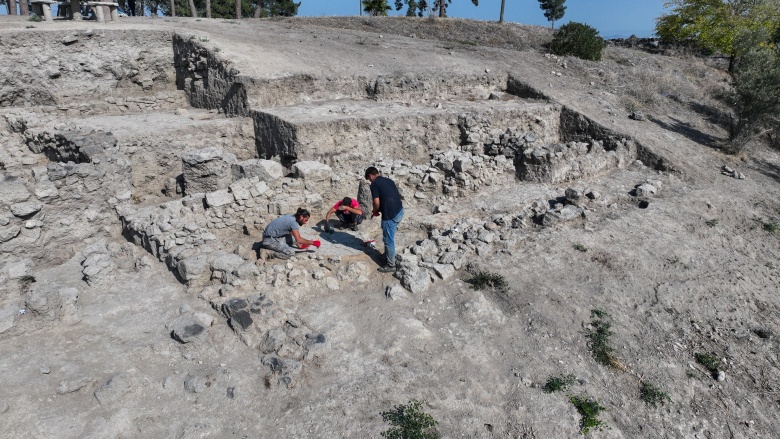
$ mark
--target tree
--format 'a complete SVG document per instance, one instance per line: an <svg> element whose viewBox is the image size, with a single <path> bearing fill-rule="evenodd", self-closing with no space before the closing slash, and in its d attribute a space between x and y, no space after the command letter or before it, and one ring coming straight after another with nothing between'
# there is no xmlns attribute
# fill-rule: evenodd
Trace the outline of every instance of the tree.
<svg viewBox="0 0 780 439"><path fill-rule="evenodd" d="M552 29L554 29L555 21L560 20L564 15L567 6L564 6L565 0L539 0L540 8L544 11L544 15L547 20L551 22Z"/></svg>
<svg viewBox="0 0 780 439"><path fill-rule="evenodd" d="M501 0L501 4L500 15L499 23L504 23L504 16L505 4L505 0Z"/></svg>
<svg viewBox="0 0 780 439"><path fill-rule="evenodd" d="M433 9L434 13L438 10L439 17L442 18L446 17L446 10L450 3L451 4L452 0L434 0ZM478 7L478 0L471 0L474 5Z"/></svg>
<svg viewBox="0 0 780 439"><path fill-rule="evenodd" d="M780 0L671 0L664 5L672 9L671 13L661 15L656 21L656 33L664 42L677 43L692 43L701 49L722 53L729 56L729 72L733 72L736 61L742 53L734 44L738 35L763 29L771 29L780 19Z"/></svg>
<svg viewBox="0 0 780 439"><path fill-rule="evenodd" d="M276 16L291 17L297 15L298 9L301 3L300 2L296 3L291 0L258 0L256 3L254 13L254 17L271 17Z"/></svg>
<svg viewBox="0 0 780 439"><path fill-rule="evenodd" d="M375 16L387 16L387 10L391 9L386 0L362 0L363 10L370 15Z"/></svg>
<svg viewBox="0 0 780 439"><path fill-rule="evenodd" d="M402 9L404 4L408 6L406 14L407 17L415 17L413 16L423 17L428 8L428 4L426 0L395 0L395 10L398 11Z"/></svg>
<svg viewBox="0 0 780 439"><path fill-rule="evenodd" d="M751 140L764 134L770 134L770 138L776 141L780 128L780 57L780 24L772 35L762 30L739 35L735 44L742 54L733 71L733 89L728 98L729 102L734 110L734 114L729 131L729 152L738 152Z"/></svg>
<svg viewBox="0 0 780 439"><path fill-rule="evenodd" d="M188 0L189 7L190 9L191 17L195 18L196 16L197 18L197 10L195 6L194 0Z"/></svg>

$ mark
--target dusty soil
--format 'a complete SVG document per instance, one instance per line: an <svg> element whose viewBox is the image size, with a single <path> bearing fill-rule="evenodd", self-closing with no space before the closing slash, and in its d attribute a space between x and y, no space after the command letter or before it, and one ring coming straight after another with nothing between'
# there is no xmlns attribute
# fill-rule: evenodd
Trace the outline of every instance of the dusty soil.
<svg viewBox="0 0 780 439"><path fill-rule="evenodd" d="M506 71L517 75L554 100L638 141L669 164L663 172L638 164L593 178L555 186L514 181L455 202L451 216L490 218L532 199L561 197L569 185L599 191L584 221L528 230L517 244L473 263L507 278L508 290L474 290L465 281L472 276L463 271L420 294L388 301L384 289L396 280L372 271L366 284L344 284L340 290L310 288L285 299L307 325L328 337L325 356L307 365L292 387L278 383L258 352L243 344L219 314L155 260L142 263L142 248L118 260L113 283L102 287L88 286L83 280L78 253L62 265L38 260L35 279L78 288L82 320L74 325L23 320L12 334L0 334L0 376L6 384L0 391L0 436L54 438L378 437L387 427L379 413L413 399L423 399L441 437L550 438L580 436L580 418L566 394L587 395L606 409L599 417L607 426L589 435L608 438L773 438L780 427L780 318L780 232L772 231L780 221L780 153L757 144L737 158L719 152L726 110L711 96L725 85L726 74L700 60L663 57L629 49L608 48L601 63L544 56L542 30L464 21L324 18L242 22L178 19L128 19L104 27L191 33L203 36L244 74L267 78L296 74L329 77L366 74ZM598 364L590 353L587 335L593 309L609 313L616 368ZM185 345L173 340L166 325L184 311L211 313L216 318L205 339ZM667 392L670 401L655 408L639 399L640 382L649 382ZM663 183L644 209L629 191L648 179ZM548 394L542 388L551 375L576 375L577 380L567 392ZM29 32L98 28L94 23L37 23ZM724 379L719 381L694 358L698 352L719 357ZM25 29L29 22L3 16L0 32ZM408 225L437 218L421 208L410 210ZM422 232L401 227L398 240L406 247ZM720 173L725 164L747 175L742 181ZM205 384L195 393L184 386L195 376ZM629 120L629 111L644 111L647 121ZM110 230L109 240L127 244L117 230ZM0 262L14 262L14 254L4 253Z"/></svg>

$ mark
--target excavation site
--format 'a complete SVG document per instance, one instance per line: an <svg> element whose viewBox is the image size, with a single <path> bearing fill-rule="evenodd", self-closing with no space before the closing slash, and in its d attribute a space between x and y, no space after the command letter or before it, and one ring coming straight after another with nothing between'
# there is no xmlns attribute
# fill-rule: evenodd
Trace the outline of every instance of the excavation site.
<svg viewBox="0 0 780 439"><path fill-rule="evenodd" d="M372 17L239 20L135 17L102 23L59 20L36 23L5 15L0 18L0 354L0 436L13 438L374 438L390 428L382 413L415 402L437 422L428 433L440 438L773 438L780 427L780 153L760 145L741 155L727 155L713 145L726 134L714 117L708 92L724 86L724 69L704 61L609 45L601 62L551 55L535 38L550 38L548 29L463 20ZM373 166L398 186L405 212L395 238L397 272L383 274L383 234L365 171ZM268 223L303 207L312 213L299 235L322 242L283 260L260 245ZM503 36L510 25L514 46L433 38L427 31L447 29ZM353 230L326 213L345 196L356 199L367 218ZM597 426L588 430L579 400L601 405Z"/></svg>

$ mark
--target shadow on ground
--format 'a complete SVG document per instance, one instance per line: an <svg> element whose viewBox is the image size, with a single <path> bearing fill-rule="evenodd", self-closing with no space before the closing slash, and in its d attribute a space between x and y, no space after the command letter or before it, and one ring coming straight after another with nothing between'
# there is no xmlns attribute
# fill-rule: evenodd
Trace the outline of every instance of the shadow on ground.
<svg viewBox="0 0 780 439"><path fill-rule="evenodd" d="M668 117L672 122L668 123L656 118L649 116L648 119L662 128L679 134L699 144L715 149L720 149L721 145L722 139L711 134L703 132L688 123L672 117Z"/></svg>

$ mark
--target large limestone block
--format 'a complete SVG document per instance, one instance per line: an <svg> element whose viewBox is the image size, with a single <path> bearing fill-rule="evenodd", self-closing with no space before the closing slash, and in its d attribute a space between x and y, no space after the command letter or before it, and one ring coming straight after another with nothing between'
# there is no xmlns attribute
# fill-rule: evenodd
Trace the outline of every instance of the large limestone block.
<svg viewBox="0 0 780 439"><path fill-rule="evenodd" d="M302 179L307 182L322 182L330 179L332 175L332 170L329 165L314 161L304 161L296 163L293 167L294 175L298 178Z"/></svg>
<svg viewBox="0 0 780 439"><path fill-rule="evenodd" d="M235 164L232 166L233 174L235 179L258 177L262 181L270 182L282 177L284 174L284 167L278 162L270 160L252 159Z"/></svg>
<svg viewBox="0 0 780 439"><path fill-rule="evenodd" d="M235 162L235 156L228 153L223 153L222 149L212 147L202 149L188 152L182 156L182 168L184 183L184 189L186 194L190 194L214 191L225 188L233 181L231 167Z"/></svg>
<svg viewBox="0 0 780 439"><path fill-rule="evenodd" d="M0 183L0 205L9 205L25 201L29 199L31 195L21 181L15 178L7 177L2 181Z"/></svg>

